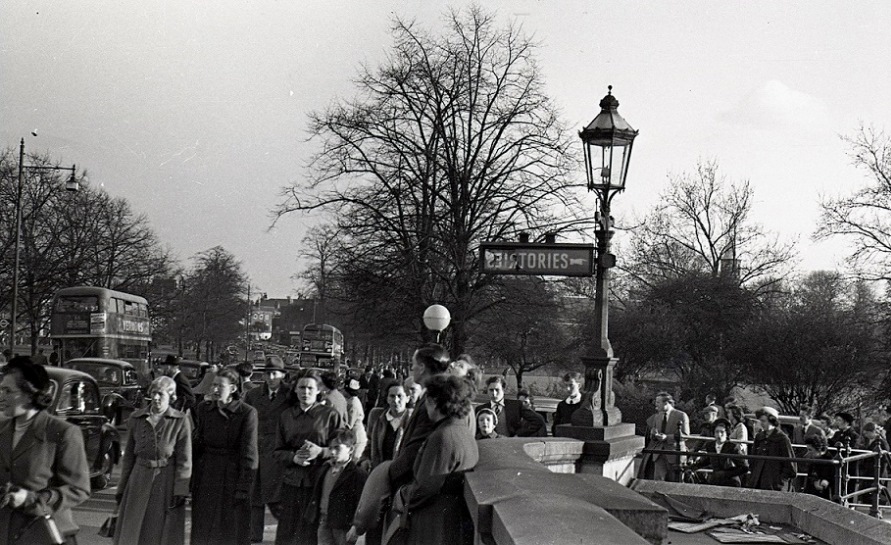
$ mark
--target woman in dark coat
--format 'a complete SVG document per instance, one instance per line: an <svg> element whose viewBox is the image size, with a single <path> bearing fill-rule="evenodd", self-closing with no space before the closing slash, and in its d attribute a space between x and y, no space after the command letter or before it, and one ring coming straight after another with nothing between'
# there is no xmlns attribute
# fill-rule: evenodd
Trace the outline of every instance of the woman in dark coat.
<svg viewBox="0 0 891 545"><path fill-rule="evenodd" d="M412 482L399 489L395 497L393 509L396 519L388 528L385 537L386 543L404 543L408 545L456 545L472 542L472 528L466 524L469 517L463 495L463 472L472 469L479 460L478 448L471 429L464 420L470 414L473 389L469 382L455 376L435 375L426 382L425 406L417 409L426 411L434 427L418 454L413 470L414 476Z"/></svg>
<svg viewBox="0 0 891 545"><path fill-rule="evenodd" d="M43 367L35 364L27 357L15 357L4 367L0 389L0 413L9 419L0 422L0 484L8 484L12 486L0 499L0 545L18 543L14 539L18 532L36 517L46 513L52 515L67 544L75 544L77 528L70 510L90 497L89 470L80 429L58 418L48 415L45 410L52 402L49 377Z"/></svg>
<svg viewBox="0 0 891 545"><path fill-rule="evenodd" d="M250 543L251 490L258 465L257 431L258 423L256 410L239 399L238 390L241 382L238 374L230 369L224 369L214 378L210 395L197 407L196 429L193 447L194 467L192 483L193 502L191 544L196 545L246 545Z"/></svg>
<svg viewBox="0 0 891 545"><path fill-rule="evenodd" d="M836 480L835 472L838 466L820 463L809 463L808 473L803 492L821 497L828 500L832 499L834 495ZM833 453L828 452L828 441L824 435L811 435L804 440L807 450L805 457L817 460L832 460L834 457Z"/></svg>
<svg viewBox="0 0 891 545"><path fill-rule="evenodd" d="M694 468L711 468L712 472L708 479L708 485L740 487L742 482L741 478L749 471L748 462L743 458L729 458L704 456L694 464ZM742 455L739 445L728 441L728 430L732 427L727 419L718 419L713 424L715 441L708 441L704 448L704 452L716 454Z"/></svg>
<svg viewBox="0 0 891 545"><path fill-rule="evenodd" d="M797 471L797 465L790 459L794 457L790 439L779 427L778 410L768 407L764 407L755 413L761 424L762 430L755 436L752 455L782 457L790 460L752 460L750 477L747 487L767 490L782 491L786 489L788 481L795 478Z"/></svg>
<svg viewBox="0 0 891 545"><path fill-rule="evenodd" d="M120 507L114 537L114 545L176 545L184 543L185 500L188 495L192 466L191 423L184 413L169 406L175 398L176 384L172 377L162 376L153 381L148 391L151 401L149 406L134 412L128 421L129 434L122 465L122 472L115 497Z"/></svg>

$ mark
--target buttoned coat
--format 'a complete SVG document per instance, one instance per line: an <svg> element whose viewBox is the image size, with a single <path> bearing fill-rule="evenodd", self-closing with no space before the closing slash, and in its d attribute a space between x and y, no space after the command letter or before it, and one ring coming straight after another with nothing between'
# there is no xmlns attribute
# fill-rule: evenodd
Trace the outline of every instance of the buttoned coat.
<svg viewBox="0 0 891 545"><path fill-rule="evenodd" d="M322 462L318 457L308 466L300 466L294 463L293 458L307 440L320 447L327 447L337 431L344 428L344 422L338 413L330 407L317 403L304 411L299 405L294 405L282 412L277 430L276 447L274 454L276 460L283 465L283 482L291 486L312 489Z"/></svg>
<svg viewBox="0 0 891 545"><path fill-rule="evenodd" d="M341 474L337 478L330 493L326 518L328 528L343 530L350 530L363 488L367 478L367 473L351 461L343 467ZM323 485L325 477L331 469L331 463L326 463L322 468L316 482L313 493L313 500L306 512L306 516L310 522L318 524L319 520Z"/></svg>
<svg viewBox="0 0 891 545"><path fill-rule="evenodd" d="M271 401L268 387L265 383L260 387L247 391L244 401L256 409L258 420L258 435L257 439L259 460L259 465L252 493L252 504L257 507L279 501L280 490L284 465L275 459L274 455L279 421L283 412L291 406L290 395L291 390L286 383L282 382L275 399Z"/></svg>
<svg viewBox="0 0 891 545"><path fill-rule="evenodd" d="M683 452L687 450L686 442L682 438L678 441L678 433L689 436L690 432L689 418L687 414L677 409L673 409L669 412L665 432L666 437L663 441L656 437L656 433L661 433L663 415L661 411L654 414L647 419L646 447L655 450L672 450ZM664 457L668 466L672 470L677 471L683 461L680 455L658 454L647 454L642 457L640 468L639 477L646 477L647 466Z"/></svg>
<svg viewBox="0 0 891 545"><path fill-rule="evenodd" d="M114 539L114 545L176 545L184 543L185 507L169 509L175 496L188 496L192 469L191 420L182 412L169 407L155 427L148 421L149 409L144 408L134 412L128 421L128 438L122 464L121 477L118 486L118 495L122 496Z"/></svg>
<svg viewBox="0 0 891 545"><path fill-rule="evenodd" d="M371 462L371 466L374 467L387 460L383 457L383 450L385 435L385 430L384 426L390 426L386 416L389 409L376 408L371 411L369 418L368 432L369 438L369 458ZM407 427L413 413L413 409L406 409L399 426L403 435L402 440L404 440Z"/></svg>
<svg viewBox="0 0 891 545"><path fill-rule="evenodd" d="M250 500L253 483L258 464L257 443L257 414L254 408L239 399L220 409L215 401L205 401L196 407L196 427L193 443L192 509L191 514L192 526L191 541L192 545L247 545L250 541Z"/></svg>
<svg viewBox="0 0 891 545"><path fill-rule="evenodd" d="M753 445L752 454L762 456L771 456L790 459L788 460L752 460L748 486L750 488L781 491L785 488L785 482L790 479L794 479L797 472L797 465L791 461L793 454L791 442L788 436L777 427L768 432L762 431L756 434Z"/></svg>
<svg viewBox="0 0 891 545"><path fill-rule="evenodd" d="M48 512L52 514L61 532L66 535L75 534L78 530L70 510L90 497L89 471L81 429L43 411L39 411L13 450L12 445L14 423L12 419L0 420L0 483L9 483L35 492L44 499ZM6 507L0 509L0 545L12 544L12 537L36 515L41 514L37 505L26 509L13 509Z"/></svg>

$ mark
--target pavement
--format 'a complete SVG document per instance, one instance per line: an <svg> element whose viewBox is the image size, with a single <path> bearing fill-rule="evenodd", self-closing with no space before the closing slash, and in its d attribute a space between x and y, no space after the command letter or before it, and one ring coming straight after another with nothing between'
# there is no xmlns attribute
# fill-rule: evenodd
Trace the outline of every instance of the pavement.
<svg viewBox="0 0 891 545"><path fill-rule="evenodd" d="M115 497L117 489L116 485L120 477L120 464L113 469L111 485L106 489L94 492L88 500L73 510L75 519L81 530L77 535L78 545L108 545L112 542L111 538L105 538L98 535L99 530L104 522L113 512L116 504ZM267 510L263 544L274 544L277 527L271 513ZM187 505L187 513L185 534L186 538L186 545L190 544L191 524L191 510ZM120 427L122 441L127 441L126 428ZM357 545L364 545L364 539L360 538ZM274 524L268 524L271 520Z"/></svg>

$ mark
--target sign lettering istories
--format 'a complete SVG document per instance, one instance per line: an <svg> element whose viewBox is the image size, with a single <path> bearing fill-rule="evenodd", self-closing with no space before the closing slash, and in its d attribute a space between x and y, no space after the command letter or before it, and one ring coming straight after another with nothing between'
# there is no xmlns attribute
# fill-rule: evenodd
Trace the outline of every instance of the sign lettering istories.
<svg viewBox="0 0 891 545"><path fill-rule="evenodd" d="M481 243L481 265L483 273L496 274L572 276L592 276L594 271L594 246L589 244L546 244L524 243Z"/></svg>

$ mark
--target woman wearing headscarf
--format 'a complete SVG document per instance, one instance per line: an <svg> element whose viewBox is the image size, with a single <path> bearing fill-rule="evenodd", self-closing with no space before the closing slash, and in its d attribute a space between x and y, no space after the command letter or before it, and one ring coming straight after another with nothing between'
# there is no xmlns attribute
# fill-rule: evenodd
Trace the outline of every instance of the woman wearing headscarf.
<svg viewBox="0 0 891 545"><path fill-rule="evenodd" d="M191 421L184 413L171 407L171 402L176 399L176 382L170 377L162 376L153 380L148 391L150 402L148 406L134 412L128 421L128 436L116 498L119 504L119 514L114 535L114 545L176 545L184 543L185 506L192 469Z"/></svg>
<svg viewBox="0 0 891 545"><path fill-rule="evenodd" d="M363 405L359 396L360 390L360 385L358 379L352 378L347 381L344 387L344 396L346 400L346 412L347 418L345 423L345 427L353 431L356 442L353 453L353 461L357 463L361 460L365 452L368 441L368 436L364 422L365 416Z"/></svg>
<svg viewBox="0 0 891 545"><path fill-rule="evenodd" d="M192 482L192 521L191 544L196 545L245 545L250 544L251 492L258 465L258 419L256 409L240 400L240 378L237 372L224 368L213 380L210 394L196 409L196 428L193 445L194 468Z"/></svg>
<svg viewBox="0 0 891 545"><path fill-rule="evenodd" d="M45 369L33 363L30 358L21 356L12 358L3 370L0 386L0 412L9 419L0 422L0 483L7 483L11 486L0 498L0 545L17 543L16 538L34 518L50 513L67 544L75 544L78 527L73 520L71 509L86 500L90 496L89 470L81 432L79 428L46 413L45 409L51 405L50 381Z"/></svg>

